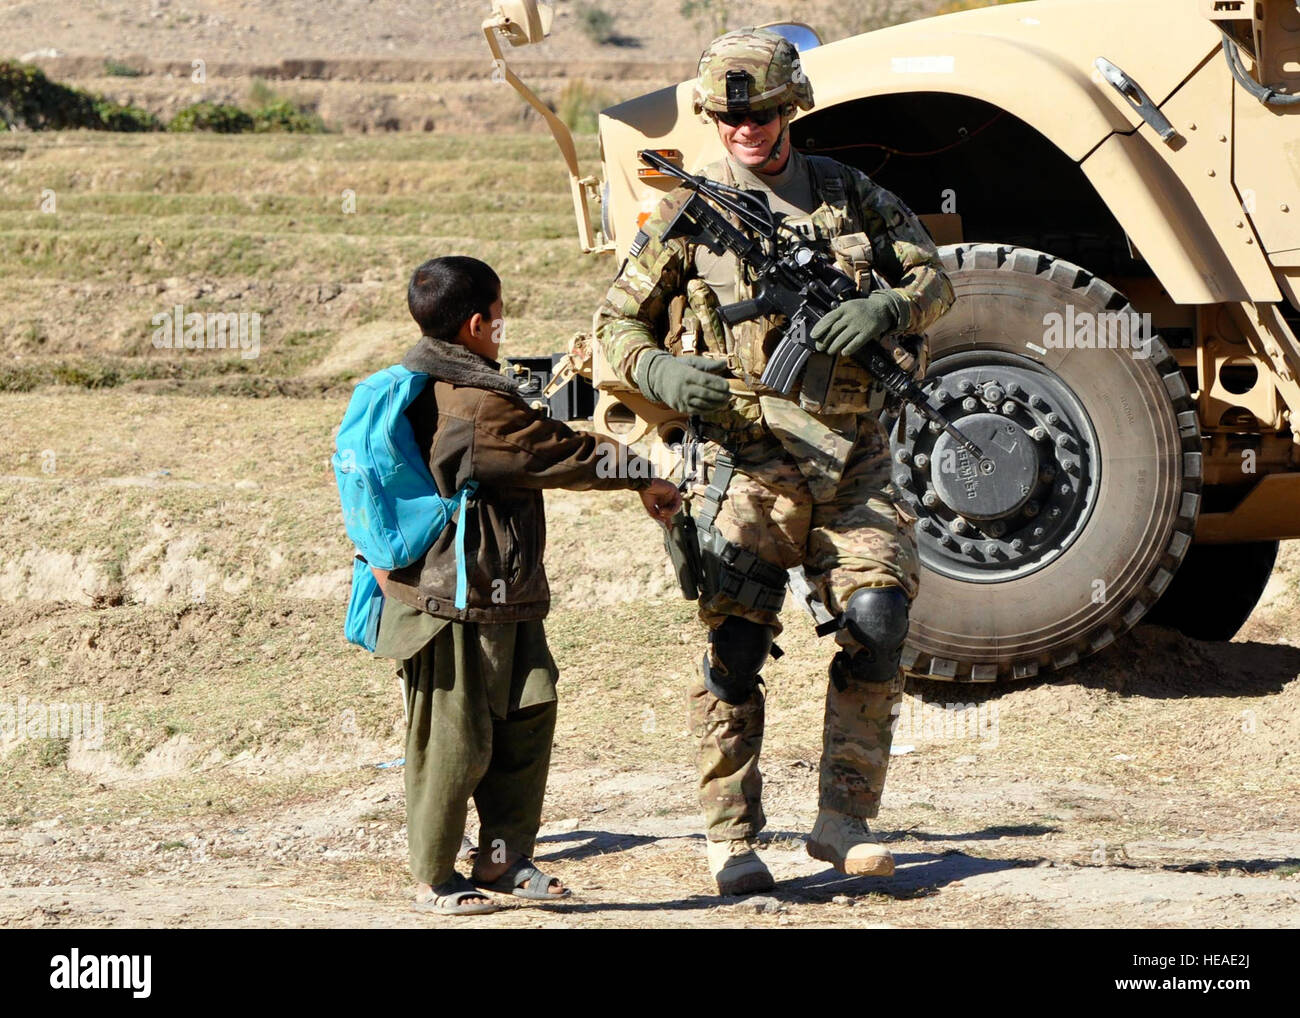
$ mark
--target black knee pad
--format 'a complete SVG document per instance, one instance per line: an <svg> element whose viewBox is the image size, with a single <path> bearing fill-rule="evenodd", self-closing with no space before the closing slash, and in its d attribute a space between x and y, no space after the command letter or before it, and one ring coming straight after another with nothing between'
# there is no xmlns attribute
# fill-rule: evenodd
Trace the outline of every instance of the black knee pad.
<svg viewBox="0 0 1300 1018"><path fill-rule="evenodd" d="M703 662L704 683L711 693L728 704L737 705L749 701L758 685L761 671L768 656L774 649L772 628L736 616L728 616L723 623L711 632L709 639L713 654L719 661L719 671L711 667L709 654L705 655Z"/></svg>
<svg viewBox="0 0 1300 1018"><path fill-rule="evenodd" d="M897 674L902 650L909 627L909 600L899 587L861 588L851 595L843 613L843 628L850 639L849 648L837 654L832 663L831 674L840 689L848 680L881 683L892 681Z"/></svg>

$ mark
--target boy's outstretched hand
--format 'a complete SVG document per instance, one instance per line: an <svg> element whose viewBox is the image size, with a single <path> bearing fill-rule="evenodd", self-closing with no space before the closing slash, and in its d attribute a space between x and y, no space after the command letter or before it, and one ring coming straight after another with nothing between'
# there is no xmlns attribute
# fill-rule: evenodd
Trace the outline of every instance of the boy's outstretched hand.
<svg viewBox="0 0 1300 1018"><path fill-rule="evenodd" d="M680 510L682 503L681 494L676 485L660 477L651 481L650 485L638 493L648 514L663 525L668 526L669 520Z"/></svg>

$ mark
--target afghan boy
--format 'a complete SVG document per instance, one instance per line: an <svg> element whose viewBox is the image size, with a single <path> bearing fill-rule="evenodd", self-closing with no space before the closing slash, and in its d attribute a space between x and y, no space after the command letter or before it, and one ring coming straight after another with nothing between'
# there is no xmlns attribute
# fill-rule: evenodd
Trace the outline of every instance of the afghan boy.
<svg viewBox="0 0 1300 1018"><path fill-rule="evenodd" d="M665 524L681 505L678 489L666 480L653 480L648 462L593 435L578 433L527 405L496 361L504 326L500 278L488 265L472 257L433 258L416 269L408 286L408 306L423 335L401 363L431 378L407 412L440 494L449 499L471 478L480 487L451 525L443 529L424 558L398 571L376 572L387 595L375 654L401 660L407 693L408 720L405 773L410 867L417 883L415 910L446 914L480 914L497 910L485 890L538 900L555 900L570 895L559 879L542 873L530 860L540 822L556 716L556 665L548 649L542 621L549 608L550 593L543 562L546 538L543 493L548 487L575 490L635 489L651 517ZM471 796L480 818L479 844L469 880L454 870ZM458 571L454 544L459 527L465 529L466 607L455 608Z"/></svg>

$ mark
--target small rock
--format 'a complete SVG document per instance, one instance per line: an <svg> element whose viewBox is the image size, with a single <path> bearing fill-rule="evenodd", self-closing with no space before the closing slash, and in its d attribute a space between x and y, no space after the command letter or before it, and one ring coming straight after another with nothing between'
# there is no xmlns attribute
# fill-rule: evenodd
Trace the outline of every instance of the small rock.
<svg viewBox="0 0 1300 1018"><path fill-rule="evenodd" d="M757 913L778 914L787 910L787 906L778 900L769 896L750 897L743 906Z"/></svg>
<svg viewBox="0 0 1300 1018"><path fill-rule="evenodd" d="M853 899L846 895L837 895L832 898L832 903L838 905L851 906L853 903Z"/></svg>
<svg viewBox="0 0 1300 1018"><path fill-rule="evenodd" d="M55 839L49 835L29 832L23 835L21 841L24 846L36 848L52 846L56 843Z"/></svg>
<svg viewBox="0 0 1300 1018"><path fill-rule="evenodd" d="M977 757L973 755L964 755L956 758L954 763L961 764L973 764L977 762Z"/></svg>

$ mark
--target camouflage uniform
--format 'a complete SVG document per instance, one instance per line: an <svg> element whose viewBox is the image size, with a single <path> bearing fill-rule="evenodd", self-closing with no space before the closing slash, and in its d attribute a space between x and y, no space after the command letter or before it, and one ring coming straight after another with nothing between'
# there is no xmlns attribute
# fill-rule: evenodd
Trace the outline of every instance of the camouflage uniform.
<svg viewBox="0 0 1300 1018"><path fill-rule="evenodd" d="M757 382L785 321L766 317L727 329L716 315L719 288L724 302L751 297L750 282L737 264L729 287L713 253L681 238L662 240L663 230L690 192L679 188L668 195L645 223L597 315L597 340L616 380L635 388L636 361L650 349L726 358L732 373L744 382L723 409L700 416L701 462L710 474L723 447L735 461L735 470L713 524L727 540L784 570L801 564L831 613L840 613L852 592L865 587L899 587L911 600L917 592L918 564L910 517L901 510L892 487L888 441L867 399L871 376L849 357L837 358L828 393L821 402L812 402L797 388L785 398ZM954 296L932 241L906 205L861 173L836 161L794 153L785 170L810 176L811 208L788 210L788 223L834 255L841 268L865 283L873 267L906 301L908 315L896 331L921 334L950 307ZM764 826L758 761L765 720L761 689L740 705L722 701L697 679L689 695L700 791L710 842L752 837ZM904 689L901 669L891 683L829 682L819 787L822 807L864 819L876 816L888 764L893 713ZM699 617L713 631L734 615L780 631L779 611L745 606L721 593L701 599ZM705 176L732 185L748 171L726 158L699 171ZM688 495L696 515L708 485L698 480ZM721 667L710 641L710 666ZM784 207L779 193L773 199L774 210ZM741 179L747 188L763 181Z"/></svg>

